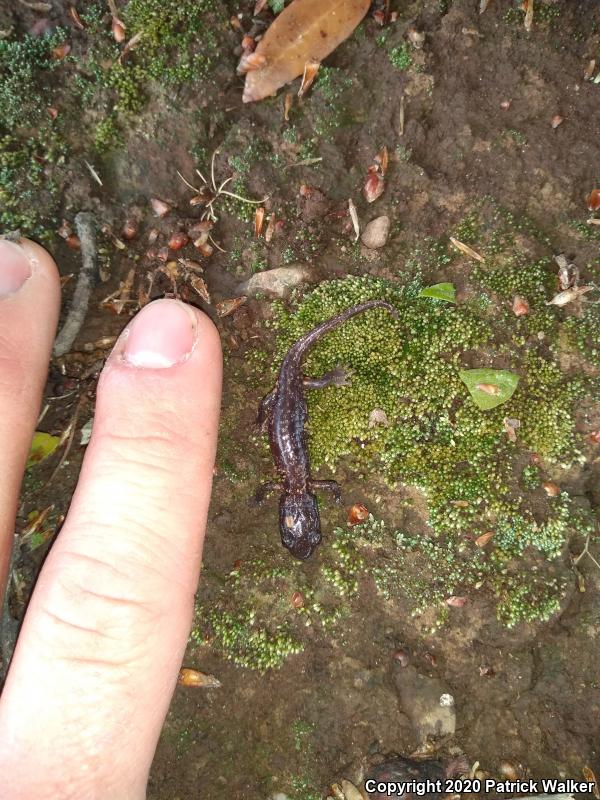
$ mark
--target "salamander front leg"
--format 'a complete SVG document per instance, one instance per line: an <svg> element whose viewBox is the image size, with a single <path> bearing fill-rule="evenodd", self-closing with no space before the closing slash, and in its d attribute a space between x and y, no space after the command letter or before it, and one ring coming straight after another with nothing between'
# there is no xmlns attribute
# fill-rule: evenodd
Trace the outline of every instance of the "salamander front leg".
<svg viewBox="0 0 600 800"><path fill-rule="evenodd" d="M259 505L263 503L271 492L278 490L283 492L283 487L277 482L270 481L263 484L258 488L253 497L251 502L255 505Z"/></svg>
<svg viewBox="0 0 600 800"><path fill-rule="evenodd" d="M276 396L276 390L274 389L262 399L260 404L256 422L262 434L265 433L267 429L269 419Z"/></svg>
<svg viewBox="0 0 600 800"><path fill-rule="evenodd" d="M310 480L309 485L312 490L321 490L330 491L333 495L334 499L337 504L341 503L341 487L336 481L330 480Z"/></svg>
<svg viewBox="0 0 600 800"><path fill-rule="evenodd" d="M336 386L338 387L350 385L350 373L342 367L339 366L325 374L320 378L309 378L305 377L303 381L305 388L314 389L324 388L328 386Z"/></svg>

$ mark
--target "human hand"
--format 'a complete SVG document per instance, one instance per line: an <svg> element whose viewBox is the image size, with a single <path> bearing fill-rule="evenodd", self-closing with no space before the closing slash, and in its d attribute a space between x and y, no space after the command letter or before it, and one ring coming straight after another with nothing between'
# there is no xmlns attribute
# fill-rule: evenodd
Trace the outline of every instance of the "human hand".
<svg viewBox="0 0 600 800"><path fill-rule="evenodd" d="M107 361L99 381L94 426L68 516L44 564L28 608L0 702L0 795L3 800L143 799L153 754L176 682L191 624L211 487L221 392L221 356L219 336L210 319L195 309L173 300L158 300L145 307L127 326ZM46 250L26 240L19 245L0 239L0 439L4 453L0 466L0 599L6 573L21 480L39 408L59 311L60 287L56 266Z"/></svg>

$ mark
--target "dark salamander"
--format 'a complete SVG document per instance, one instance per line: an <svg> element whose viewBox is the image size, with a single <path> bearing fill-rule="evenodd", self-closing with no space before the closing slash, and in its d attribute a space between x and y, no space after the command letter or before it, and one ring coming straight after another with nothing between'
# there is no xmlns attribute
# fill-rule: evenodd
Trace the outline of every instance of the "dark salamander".
<svg viewBox="0 0 600 800"><path fill-rule="evenodd" d="M374 308L384 308L397 318L399 313L393 306L383 300L372 300L347 309L316 327L293 344L283 359L275 388L262 400L258 420L262 430L267 430L274 461L281 478L281 484L266 483L257 491L256 498L259 503L273 489L282 490L279 508L279 520L282 543L295 557L303 560L310 557L321 540L320 519L314 489L330 490L338 502L341 498L340 486L334 481L311 479L306 435L304 429L308 411L303 390L323 388L330 385L341 386L348 384L344 370L338 368L318 379L305 378L302 373L302 364L307 351L324 335L354 316Z"/></svg>

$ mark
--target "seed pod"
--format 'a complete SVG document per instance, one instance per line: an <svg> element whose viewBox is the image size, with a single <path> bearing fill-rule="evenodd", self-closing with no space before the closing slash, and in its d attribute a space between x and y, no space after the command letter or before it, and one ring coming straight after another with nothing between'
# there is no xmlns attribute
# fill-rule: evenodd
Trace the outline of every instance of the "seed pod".
<svg viewBox="0 0 600 800"><path fill-rule="evenodd" d="M297 609L303 607L305 600L303 594L296 590L292 595L291 600L292 606Z"/></svg>
<svg viewBox="0 0 600 800"><path fill-rule="evenodd" d="M559 495L561 491L560 487L554 482L546 481L542 485L548 497L555 497Z"/></svg>
<svg viewBox="0 0 600 800"><path fill-rule="evenodd" d="M157 198L151 198L150 202L154 212L157 217L164 217L170 212L172 207L166 202Z"/></svg>
<svg viewBox="0 0 600 800"><path fill-rule="evenodd" d="M126 220L126 221L122 229L121 234L125 240L130 241L136 238L138 234L139 229L137 220L130 218Z"/></svg>
<svg viewBox="0 0 600 800"><path fill-rule="evenodd" d="M528 301L523 297L519 295L516 295L513 300L512 310L517 317L523 316L528 314L530 309Z"/></svg>
<svg viewBox="0 0 600 800"><path fill-rule="evenodd" d="M247 301L247 296L241 296L239 297L222 301L216 304L215 308L219 317L225 317L231 314Z"/></svg>
<svg viewBox="0 0 600 800"><path fill-rule="evenodd" d="M179 231L174 233L173 233L169 240L168 245L169 249L174 250L180 250L188 244L190 240L189 236L183 231Z"/></svg>
<svg viewBox="0 0 600 800"><path fill-rule="evenodd" d="M353 525L359 524L363 522L368 519L369 513L367 508L364 504L357 503L351 507L348 513L348 524Z"/></svg>
<svg viewBox="0 0 600 800"><path fill-rule="evenodd" d="M494 531L488 531L478 536L475 540L476 546L482 548L492 539L494 535Z"/></svg>
<svg viewBox="0 0 600 800"><path fill-rule="evenodd" d="M368 203L372 203L380 197L384 190L384 181L382 176L376 173L370 173L367 178L363 188L363 195Z"/></svg>

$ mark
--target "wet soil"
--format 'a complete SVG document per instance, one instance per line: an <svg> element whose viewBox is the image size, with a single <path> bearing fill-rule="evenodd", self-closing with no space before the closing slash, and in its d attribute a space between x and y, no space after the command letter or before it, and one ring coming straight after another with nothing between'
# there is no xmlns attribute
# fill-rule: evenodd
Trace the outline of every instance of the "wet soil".
<svg viewBox="0 0 600 800"><path fill-rule="evenodd" d="M249 197L271 196L268 206L285 222L268 247L252 240L252 225L223 209L214 235L227 252L207 260L205 278L213 303L236 296L238 283L256 268L306 262L313 282L350 273L394 276L412 249L426 238L440 236L491 196L537 232L521 242L534 258L565 251L585 270L598 266L598 241L574 227L588 219L584 196L600 182L599 86L583 79L589 60L600 56L600 8L592 2L538 2L543 12L528 35L522 26L522 14L511 0L493 0L481 16L476 0L395 3L400 17L390 29L388 44L403 44L409 24L426 33L424 48L413 52L411 70L397 70L376 40L381 31L371 18L325 62L343 81L343 108L333 121L330 101L318 90L293 106L290 117L298 138L286 137L282 95L255 105L241 104L242 80L235 76L237 35L227 32L217 68L217 79L197 92L168 97L159 91L128 134L126 149L103 162L103 188L75 169L64 191L64 213L71 216L84 205L116 228L138 208L144 234L124 251L112 251L110 280L99 286L74 354L53 364L48 387L47 431L64 431L83 392L91 396L80 409L79 427L91 417L95 376L108 350L83 345L119 333L130 312L117 315L98 304L125 280L134 255L137 280L152 269L144 257L146 231L155 225L166 233L189 217L189 192L175 171L192 178L195 163L190 153L199 141L208 156L219 147L216 170L219 181L230 175L232 159L250 151L243 181ZM219 677L220 690L177 689L157 753L148 789L151 800L197 797L265 800L279 790L295 800L325 797L331 782L344 776L359 783L369 756L390 751L408 754L421 744L393 680L399 667L392 654L403 646L420 673L437 677L455 699L456 731L439 745L443 753L461 752L491 775L500 775L502 762L510 762L520 777L581 777L585 764L600 773L600 573L588 559L580 562L586 591L579 591L566 554L562 568L572 585L558 620L508 631L497 624L492 607L483 601L452 611L447 625L431 635L403 609L382 602L365 580L342 625L326 637L308 632L304 651L264 674L235 666L206 646L191 645L185 663ZM224 400L229 471L221 467L216 477L205 548L206 587L201 588L202 603L211 602L210 574L225 575L236 561L258 556L273 566L287 560L278 542L275 502L250 515L245 500L271 469L264 450L247 441L259 399L270 387L271 376L254 378L250 391L242 379L253 347L272 347L264 320L271 315L268 301L252 299L235 314L219 320L226 360ZM66 512L83 453L78 441L50 487L39 488L56 463L42 469L26 484L21 516L50 502ZM392 236L381 253L353 257L351 224L345 213L349 196L355 199L362 221L387 213L392 221ZM346 505L363 501L394 526L400 514L396 495L383 488L377 475L360 483L349 466L344 496ZM359 195L369 165L383 143L391 152L385 194L370 208ZM22 606L45 549L20 556L24 584L13 606ZM598 464L591 463L574 477L573 486L597 504ZM449 269L429 268L426 279L454 281L460 291L469 268L463 260ZM148 211L148 198L161 197L177 205L175 214L157 222ZM65 274L78 271L78 256L58 242L53 249ZM328 508L322 517L325 535L346 520L344 509ZM298 166L312 137L318 164ZM164 275L157 278L152 294L173 291ZM415 512L415 530L425 525L426 508ZM310 201L299 193L303 184L319 190ZM400 104L404 94L405 130L400 136ZM251 7L227 3L228 15ZM550 123L556 114L564 119L556 129ZM184 286L183 295L203 304ZM310 575L314 563L299 566Z"/></svg>

